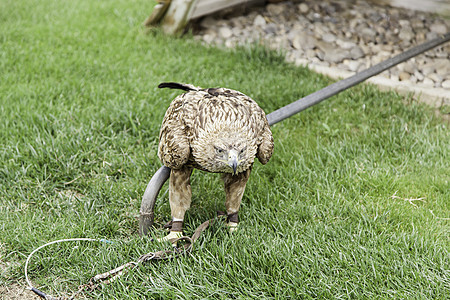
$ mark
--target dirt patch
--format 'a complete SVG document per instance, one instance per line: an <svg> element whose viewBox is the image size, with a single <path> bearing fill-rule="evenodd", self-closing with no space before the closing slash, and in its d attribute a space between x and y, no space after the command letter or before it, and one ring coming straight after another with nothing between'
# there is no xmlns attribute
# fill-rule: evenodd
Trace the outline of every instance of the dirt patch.
<svg viewBox="0 0 450 300"><path fill-rule="evenodd" d="M0 299L5 300L23 300L27 299L30 300L34 300L41 299L33 293L25 288L25 286L22 286L16 283L12 283L14 284L4 285L0 285Z"/></svg>

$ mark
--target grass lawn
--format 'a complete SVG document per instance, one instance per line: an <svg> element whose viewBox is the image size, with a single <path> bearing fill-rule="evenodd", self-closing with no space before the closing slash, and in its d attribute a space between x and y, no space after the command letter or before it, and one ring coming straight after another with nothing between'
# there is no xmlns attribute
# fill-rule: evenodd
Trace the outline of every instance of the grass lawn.
<svg viewBox="0 0 450 300"><path fill-rule="evenodd" d="M254 98L267 113L330 84L330 79L285 63L281 56L256 47L232 51L204 47L188 37L176 39L154 32L146 34L141 25L155 3L143 0L123 1L21 1L3 0L0 6L0 296L8 299L7 287L25 286L24 265L27 255L38 246L57 239L81 237L107 238L115 244L77 242L49 246L33 256L29 272L34 285L55 296L73 292L90 278L163 247L138 236L138 217L141 198L149 179L161 165L156 155L159 129L166 107L179 91L157 89L157 84L164 81L188 82L205 87L223 86L239 90ZM207 230L195 246L191 256L155 264L141 265L113 283L83 296L102 299L284 298L345 298L446 299L450 293L449 219L450 215L450 140L448 124L435 117L431 109L393 93L384 93L369 85L359 85L274 126L275 154L266 167L256 163L243 200L239 233L230 236L219 223ZM186 233L191 234L199 224L224 208L224 195L219 175L195 171L192 179L193 203L186 220ZM158 228L171 217L166 186L161 191L155 213Z"/></svg>

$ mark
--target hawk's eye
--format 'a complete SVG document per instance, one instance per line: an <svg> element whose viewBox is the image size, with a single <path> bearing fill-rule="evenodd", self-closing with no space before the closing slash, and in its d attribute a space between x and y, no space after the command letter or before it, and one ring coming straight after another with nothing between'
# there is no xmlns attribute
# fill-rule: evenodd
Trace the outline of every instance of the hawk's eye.
<svg viewBox="0 0 450 300"><path fill-rule="evenodd" d="M225 151L223 149L219 148L216 147L216 152L220 154L221 154Z"/></svg>

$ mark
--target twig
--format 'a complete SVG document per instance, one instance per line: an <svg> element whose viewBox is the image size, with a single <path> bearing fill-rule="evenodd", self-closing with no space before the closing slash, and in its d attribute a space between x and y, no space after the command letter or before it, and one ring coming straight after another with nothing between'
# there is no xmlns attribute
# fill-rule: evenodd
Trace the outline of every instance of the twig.
<svg viewBox="0 0 450 300"><path fill-rule="evenodd" d="M450 218L445 218L439 217L434 214L432 210L429 210L432 215L437 219L444 220L450 220Z"/></svg>
<svg viewBox="0 0 450 300"><path fill-rule="evenodd" d="M403 198L396 196L397 191L390 197L393 199L399 199L405 201L407 201L412 205L417 208L418 206L414 203L412 202L414 201L418 201L427 202L424 199L427 197L415 198Z"/></svg>
<svg viewBox="0 0 450 300"><path fill-rule="evenodd" d="M65 182L64 185L68 185L74 182L83 176L83 174L80 175L74 179L68 182Z"/></svg>

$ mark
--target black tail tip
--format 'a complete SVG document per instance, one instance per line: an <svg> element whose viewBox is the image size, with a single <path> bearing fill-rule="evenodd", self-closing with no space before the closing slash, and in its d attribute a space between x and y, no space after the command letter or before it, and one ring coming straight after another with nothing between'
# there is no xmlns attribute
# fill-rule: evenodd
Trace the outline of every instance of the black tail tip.
<svg viewBox="0 0 450 300"><path fill-rule="evenodd" d="M196 91L199 90L194 87L194 86L186 84L171 82L163 82L158 85L158 88L163 88L180 89L186 91Z"/></svg>

